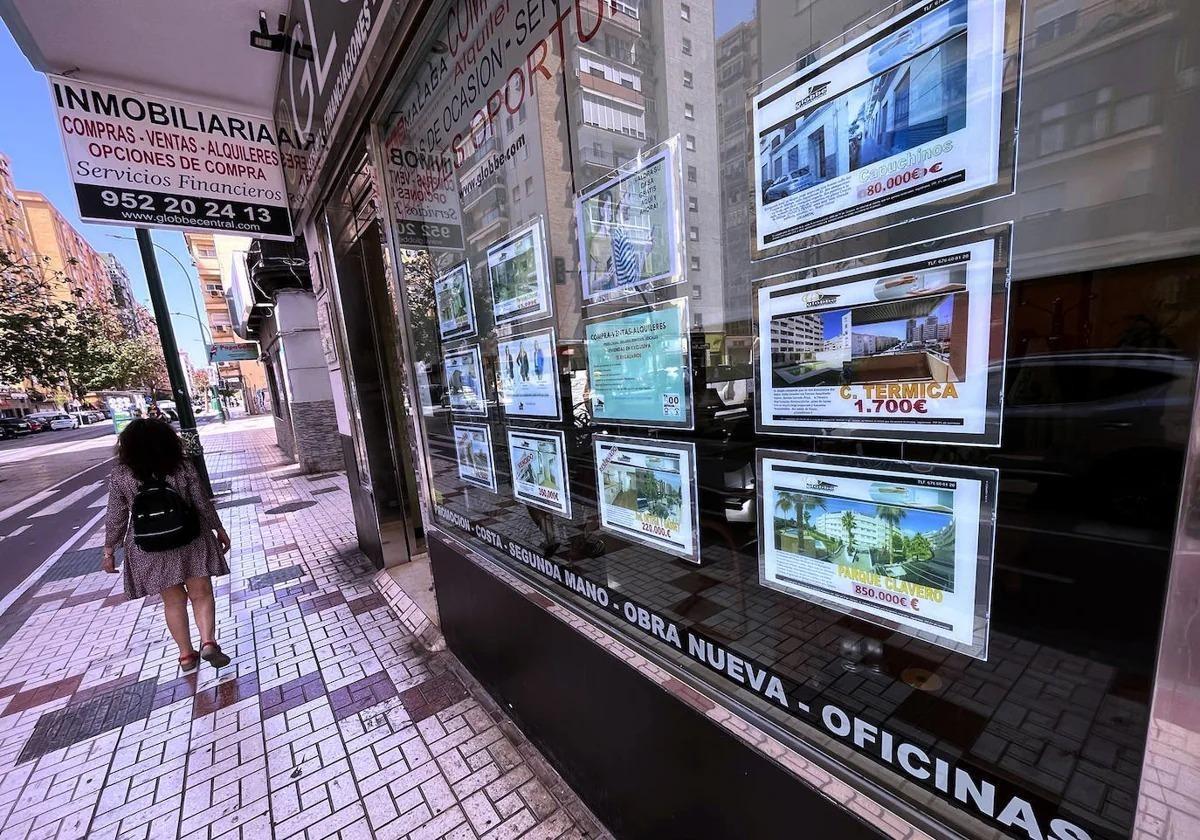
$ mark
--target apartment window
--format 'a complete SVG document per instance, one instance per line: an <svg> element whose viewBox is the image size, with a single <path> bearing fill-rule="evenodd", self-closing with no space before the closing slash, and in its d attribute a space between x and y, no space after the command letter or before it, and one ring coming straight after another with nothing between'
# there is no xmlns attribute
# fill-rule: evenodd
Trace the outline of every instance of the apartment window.
<svg viewBox="0 0 1200 840"><path fill-rule="evenodd" d="M512 199L513 203L519 202L521 195L520 185L515 185L511 191Z"/></svg>
<svg viewBox="0 0 1200 840"><path fill-rule="evenodd" d="M684 108L684 115L686 119L695 120L694 107L692 103L685 103Z"/></svg>
<svg viewBox="0 0 1200 840"><path fill-rule="evenodd" d="M685 144L685 148L689 151L696 151L696 139L694 135L686 135Z"/></svg>
<svg viewBox="0 0 1200 840"><path fill-rule="evenodd" d="M702 287L698 285L692 287L692 299L697 300L701 300L703 296L702 293Z"/></svg>
<svg viewBox="0 0 1200 840"><path fill-rule="evenodd" d="M687 174L689 182L695 182L698 180L697 175L697 168L690 164L687 168Z"/></svg>
<svg viewBox="0 0 1200 840"><path fill-rule="evenodd" d="M689 261L690 263L690 269L693 271L700 271L700 258L697 256L691 256Z"/></svg>
<svg viewBox="0 0 1200 840"><path fill-rule="evenodd" d="M688 196L688 208L689 212L698 212L698 198L694 196Z"/></svg>
<svg viewBox="0 0 1200 840"><path fill-rule="evenodd" d="M1042 46L1074 32L1078 25L1079 0L1053 0L1036 10L1033 17L1035 40L1035 46Z"/></svg>
<svg viewBox="0 0 1200 840"><path fill-rule="evenodd" d="M532 195L534 189L532 176L525 179L525 193L527 197Z"/></svg>
<svg viewBox="0 0 1200 840"><path fill-rule="evenodd" d="M699 227L694 225L689 227L688 232L688 236L689 240L694 241L699 241Z"/></svg>
<svg viewBox="0 0 1200 840"><path fill-rule="evenodd" d="M680 11L682 20L687 21L691 21L691 10L689 4L681 4Z"/></svg>
<svg viewBox="0 0 1200 840"><path fill-rule="evenodd" d="M682 40L682 53L688 56L692 55L692 42L690 38L684 37Z"/></svg>
<svg viewBox="0 0 1200 840"><path fill-rule="evenodd" d="M694 77L692 72L685 70L683 73L683 87L690 89L694 88Z"/></svg>

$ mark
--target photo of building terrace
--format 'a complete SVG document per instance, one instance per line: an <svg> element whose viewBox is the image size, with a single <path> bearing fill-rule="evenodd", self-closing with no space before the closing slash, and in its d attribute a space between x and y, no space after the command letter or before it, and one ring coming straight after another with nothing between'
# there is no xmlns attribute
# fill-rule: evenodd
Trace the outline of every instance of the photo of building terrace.
<svg viewBox="0 0 1200 840"><path fill-rule="evenodd" d="M951 513L805 493L780 491L775 503L774 532L776 550L797 554L947 591L953 591L955 526Z"/></svg>
<svg viewBox="0 0 1200 840"><path fill-rule="evenodd" d="M930 381L942 383L962 381L966 368L967 294L963 292L904 299L854 308L782 316L771 320L772 376L775 387L805 387L878 382Z"/></svg>

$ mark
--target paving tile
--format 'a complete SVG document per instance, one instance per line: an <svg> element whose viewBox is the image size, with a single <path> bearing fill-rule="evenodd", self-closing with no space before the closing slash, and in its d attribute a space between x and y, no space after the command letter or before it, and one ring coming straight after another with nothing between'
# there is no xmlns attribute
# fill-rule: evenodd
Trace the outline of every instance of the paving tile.
<svg viewBox="0 0 1200 840"><path fill-rule="evenodd" d="M162 616L161 597L129 600L99 580L75 581L97 570L102 535L95 530L21 601L0 617L0 646L20 633L20 649L5 649L0 707L0 836L119 838L441 838L469 840L485 836L605 836L567 815L579 802L533 772L524 741L513 745L496 724L504 718L485 696L473 697L450 653L427 654L372 585L375 569L357 549L354 524L347 506L297 499L294 487L308 494L347 492L345 475L302 476L284 464L267 417L245 434L233 420L207 449L211 475L224 482L221 515L234 542L230 577L215 581L220 639L233 661L220 672L202 663L193 674L181 674Z"/></svg>

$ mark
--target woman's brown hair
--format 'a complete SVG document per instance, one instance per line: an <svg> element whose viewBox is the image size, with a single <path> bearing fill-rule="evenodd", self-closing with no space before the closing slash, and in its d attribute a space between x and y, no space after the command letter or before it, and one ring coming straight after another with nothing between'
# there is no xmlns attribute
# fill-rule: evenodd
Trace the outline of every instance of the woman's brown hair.
<svg viewBox="0 0 1200 840"><path fill-rule="evenodd" d="M139 481L145 481L153 477L164 477L175 473L184 461L182 441L171 425L163 420L138 418L131 421L119 435L117 446L117 456L119 461L130 469Z"/></svg>

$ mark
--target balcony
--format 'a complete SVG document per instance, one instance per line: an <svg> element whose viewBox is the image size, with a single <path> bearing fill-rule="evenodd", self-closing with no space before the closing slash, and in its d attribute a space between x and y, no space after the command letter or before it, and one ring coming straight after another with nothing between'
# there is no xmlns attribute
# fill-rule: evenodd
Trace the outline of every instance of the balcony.
<svg viewBox="0 0 1200 840"><path fill-rule="evenodd" d="M645 98L642 94L630 87L610 81L604 77L592 74L580 74L580 83L583 88L629 103L643 109L645 105Z"/></svg>

